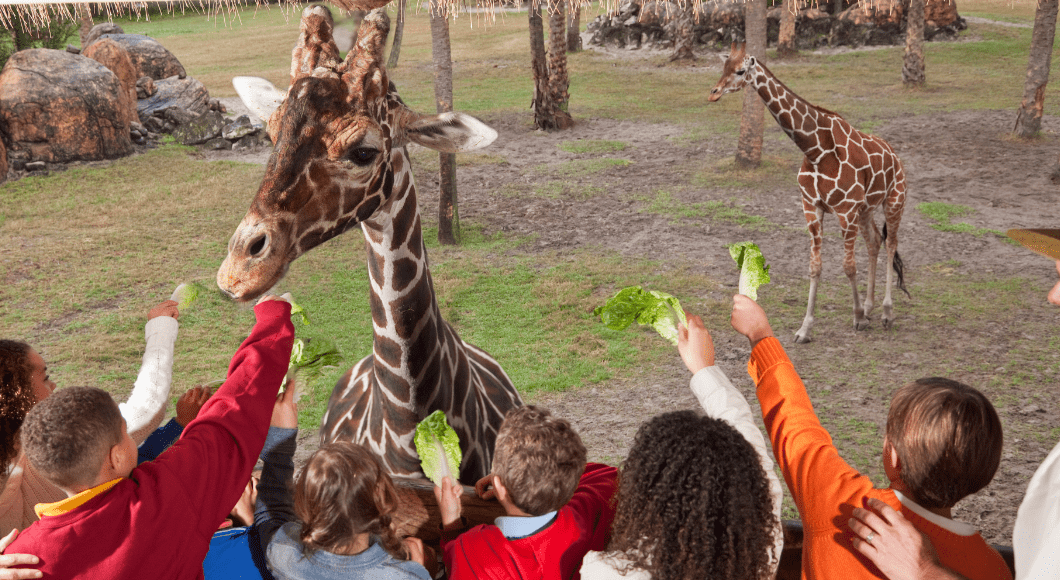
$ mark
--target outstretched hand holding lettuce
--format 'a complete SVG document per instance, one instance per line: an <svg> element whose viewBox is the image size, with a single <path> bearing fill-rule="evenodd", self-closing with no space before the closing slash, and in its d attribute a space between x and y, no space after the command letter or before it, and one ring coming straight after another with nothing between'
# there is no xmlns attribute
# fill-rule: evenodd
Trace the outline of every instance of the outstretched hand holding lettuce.
<svg viewBox="0 0 1060 580"><path fill-rule="evenodd" d="M447 422L444 412L437 410L418 424L414 438L415 449L420 458L422 471L435 485L441 487L444 477L449 477L452 483L457 483L462 459L462 454L458 435Z"/></svg>
<svg viewBox="0 0 1060 580"><path fill-rule="evenodd" d="M765 262L764 256L757 245L752 242L731 243L728 247L730 254L740 269L739 292L757 302L757 288L770 282L769 269Z"/></svg>
<svg viewBox="0 0 1060 580"><path fill-rule="evenodd" d="M596 308L594 312L608 328L615 330L623 330L635 321L640 324L652 326L661 336L675 345L677 344L677 321L686 324L685 313L677 299L671 295L656 291L647 291L638 286L631 286L621 290L602 306Z"/></svg>

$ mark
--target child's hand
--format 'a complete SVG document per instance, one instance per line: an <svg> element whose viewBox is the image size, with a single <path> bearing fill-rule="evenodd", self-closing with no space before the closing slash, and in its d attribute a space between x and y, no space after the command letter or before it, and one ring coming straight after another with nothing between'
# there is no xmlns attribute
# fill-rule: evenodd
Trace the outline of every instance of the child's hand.
<svg viewBox="0 0 1060 580"><path fill-rule="evenodd" d="M735 330L749 339L752 348L760 341L765 338L774 336L767 317L763 309L754 301L744 295L736 294L733 299L734 303L731 318L731 325Z"/></svg>
<svg viewBox="0 0 1060 580"><path fill-rule="evenodd" d="M495 488L492 487L494 475L490 474L476 481L475 488L476 494L483 500L496 499L496 493Z"/></svg>
<svg viewBox="0 0 1060 580"><path fill-rule="evenodd" d="M35 565L39 563L39 557L27 554L6 554L0 556L0 580L19 580L39 578L43 575L41 571L33 569L8 569L12 566L21 565ZM13 529L8 535L0 539L0 553L2 553L7 547L17 537L18 529Z"/></svg>
<svg viewBox="0 0 1060 580"><path fill-rule="evenodd" d="M289 429L294 429L298 428L297 419L298 414L295 399L295 390L292 385L288 382L288 388L283 392L279 394L274 405L270 426Z"/></svg>
<svg viewBox="0 0 1060 580"><path fill-rule="evenodd" d="M182 427L186 427L191 421L195 419L202 407L212 394L212 390L207 387L199 386L188 390L179 398L176 404L176 420Z"/></svg>
<svg viewBox="0 0 1060 580"><path fill-rule="evenodd" d="M451 478L447 476L443 478L441 487L435 486L434 493L439 505L443 527L444 529L449 530L458 528L461 524L461 517L462 507L460 499L463 489L459 484L454 484Z"/></svg>
<svg viewBox="0 0 1060 580"><path fill-rule="evenodd" d="M148 313L148 320L150 320L160 316L168 316L179 320L179 312L177 307L178 303L172 300L167 300L150 309Z"/></svg>
<svg viewBox="0 0 1060 580"><path fill-rule="evenodd" d="M715 365L715 355L712 339L699 316L688 315L686 311L688 326L678 323L678 350L687 368L695 375L700 369Z"/></svg>

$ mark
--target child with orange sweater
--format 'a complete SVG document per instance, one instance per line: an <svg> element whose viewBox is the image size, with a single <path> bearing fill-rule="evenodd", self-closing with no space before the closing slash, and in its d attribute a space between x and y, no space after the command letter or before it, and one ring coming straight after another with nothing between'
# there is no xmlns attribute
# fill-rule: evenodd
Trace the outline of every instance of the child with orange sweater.
<svg viewBox="0 0 1060 580"><path fill-rule="evenodd" d="M802 574L804 579L850 579L882 577L878 569L854 549L846 536L853 509L861 506L869 498L878 498L899 511L933 541L942 563L971 580L1004 580L1013 578L1001 557L972 526L951 519L951 511L956 502L988 485L1001 461L1002 433L1000 421L992 405L979 391L955 381L938 378L921 379L899 389L891 402L883 448L883 464L892 486L876 490L870 479L845 463L815 414L803 383L771 329L765 312L747 296L735 295L731 326L750 340L752 351L747 370L755 382L765 424L778 462L800 514L804 528Z"/></svg>

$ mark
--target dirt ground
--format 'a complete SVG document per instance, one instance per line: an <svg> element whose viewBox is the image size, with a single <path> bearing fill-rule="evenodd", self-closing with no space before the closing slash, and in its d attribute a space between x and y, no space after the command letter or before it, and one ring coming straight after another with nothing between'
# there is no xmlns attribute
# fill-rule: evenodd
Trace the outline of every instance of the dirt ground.
<svg viewBox="0 0 1060 580"><path fill-rule="evenodd" d="M600 248L709 272L727 272L732 264L723 243L748 237L747 230L725 222L697 223L636 211L637 198L666 186L668 174L706 158L731 157L736 143L726 136L688 143L680 138L688 129L676 126L604 119L580 119L572 130L548 134L531 130L529 113L485 118L501 135L485 153L507 160L499 164L462 166L458 171L461 216L466 221L484 225L487 231L536 236L528 251L561 251ZM1060 190L1048 177L1057 161L1060 118L1045 118L1042 139L1025 144L1006 137L1014 122L1014 111L966 111L904 117L880 125L872 132L888 140L905 163L910 196L899 233L899 249L906 263L914 267L956 259L960 273L993 274L1000 277L1023 276L1044 286L1056 278L1047 260L992 236L944 234L930 227L932 222L913 208L921 201L939 201L971 207L976 212L960 219L974 226L1003 231L1012 227L1057 225ZM615 463L624 457L638 424L657 413L697 406L687 386L687 373L676 358L671 365L661 367L651 381L618 378L608 383L572 392L534 396L532 402L546 405L576 424L594 459ZM805 283L809 245L794 175L786 185L736 192L693 187L675 190L674 198L688 203L724 199L781 227L752 235L772 264L772 275ZM1017 508L1031 474L1055 441L1007 441L1002 467L991 487L958 505L954 516L980 527L988 541L1009 546ZM548 196L532 194L532 184L540 179L541 168L588 156L562 152L559 143L581 139L623 141L629 147L613 155L633 162L601 174L569 179L573 190L605 180L607 187L591 196ZM839 352L854 333L849 326L817 324L814 334L816 350L793 344L794 327L775 329L799 369L801 358ZM747 343L728 328L716 332L717 360L738 387L754 402L753 386L746 373ZM840 240L826 237L823 255L825 280L842 280ZM437 207L437 175L417 170L417 183L423 209ZM879 408L864 415L881 426L885 422L886 400L869 394L843 392L853 405L868 401ZM791 141L767 137L764 155L790 156L798 153ZM223 153L220 157L265 163L267 152ZM984 328L975 341L1000 341L1011 328ZM919 337L911 349L942 346L947 337ZM901 296L896 294L896 315L915 328ZM895 376L907 376L909 364L900 359L892 365ZM1060 330L1060 312L1044 307L1035 316L1052 317ZM1056 408L1030 409L1031 417L1045 413L1053 425ZM1027 386L1031 391L1056 385L1056 378L1048 376L1043 384ZM825 216L825 231L837 232L834 217ZM864 249L859 241L858 261L864 273ZM316 433L306 433L303 441L311 448ZM767 114L767 131L778 130ZM1023 421L1018 410L1007 421Z"/></svg>

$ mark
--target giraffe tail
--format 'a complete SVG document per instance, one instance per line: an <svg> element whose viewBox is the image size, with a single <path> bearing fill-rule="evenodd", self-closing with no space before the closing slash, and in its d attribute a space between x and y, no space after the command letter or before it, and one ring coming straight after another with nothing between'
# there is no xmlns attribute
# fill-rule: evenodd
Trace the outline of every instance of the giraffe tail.
<svg viewBox="0 0 1060 580"><path fill-rule="evenodd" d="M904 279L904 265L896 248L892 266L897 276L897 287L904 292L907 296L911 298L911 296L905 286ZM887 225L885 221L882 230L882 240L887 240Z"/></svg>

